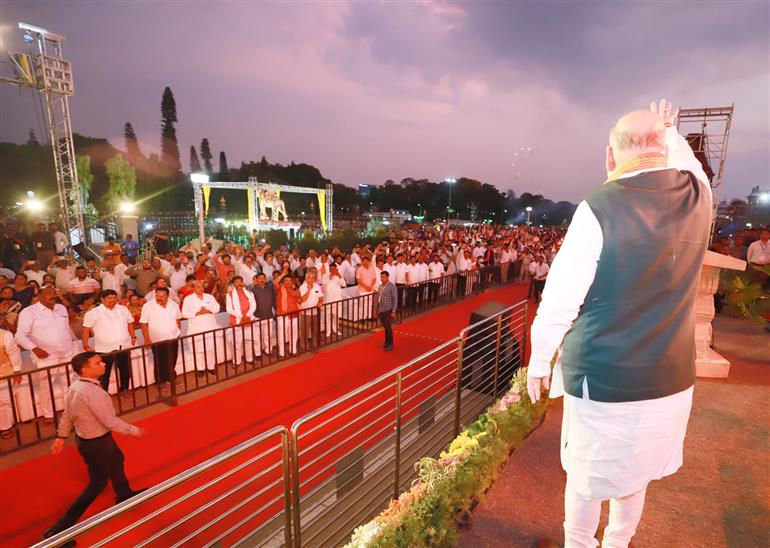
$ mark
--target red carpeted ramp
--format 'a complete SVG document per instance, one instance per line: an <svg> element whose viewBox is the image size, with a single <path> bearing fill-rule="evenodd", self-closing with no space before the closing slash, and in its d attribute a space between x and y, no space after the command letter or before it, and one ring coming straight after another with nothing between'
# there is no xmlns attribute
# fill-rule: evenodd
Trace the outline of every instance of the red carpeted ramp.
<svg viewBox="0 0 770 548"><path fill-rule="evenodd" d="M149 431L144 439L116 436L126 456L126 470L134 488L154 485L275 426L290 426L295 420L342 395L422 354L457 335L467 324L471 312L490 300L514 305L525 297L525 286L514 286L495 289L487 293L423 315L395 326L395 350L386 353L381 349L382 333L378 332L353 342L306 357L296 363L197 400L159 413L137 423ZM0 472L0 506L3 516L0 525L0 542L5 546L24 546L38 541L42 532L57 520L83 488L87 480L86 470L73 444L68 446L60 455L39 457ZM89 509L87 517L113 504L114 493L108 487ZM169 545L180 540L176 538L164 538L156 545ZM115 521L129 520L133 511ZM269 500L274 494L267 493L261 500ZM530 317L536 307L530 306ZM269 472L280 475L280 469ZM147 503L160 505L163 501ZM145 529L143 535L153 531Z"/></svg>

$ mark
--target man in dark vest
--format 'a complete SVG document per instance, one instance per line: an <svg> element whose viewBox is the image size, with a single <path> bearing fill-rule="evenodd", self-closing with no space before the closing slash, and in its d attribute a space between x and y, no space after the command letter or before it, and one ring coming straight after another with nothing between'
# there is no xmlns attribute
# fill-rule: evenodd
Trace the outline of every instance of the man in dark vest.
<svg viewBox="0 0 770 548"><path fill-rule="evenodd" d="M709 181L686 141L677 132L671 105L664 100L647 111L637 110L623 116L611 131L606 161L608 180L579 204L562 246L553 263L531 333L532 353L528 371L528 391L533 402L540 398L541 387L549 388L550 364L558 349L550 397L565 396L560 459L567 474L565 493L565 547L595 547L602 500L610 499L610 518L602 540L604 547L627 547L641 517L648 482L673 474L681 466L683 443L690 411L695 377L694 307L701 266L708 242L712 205Z"/></svg>

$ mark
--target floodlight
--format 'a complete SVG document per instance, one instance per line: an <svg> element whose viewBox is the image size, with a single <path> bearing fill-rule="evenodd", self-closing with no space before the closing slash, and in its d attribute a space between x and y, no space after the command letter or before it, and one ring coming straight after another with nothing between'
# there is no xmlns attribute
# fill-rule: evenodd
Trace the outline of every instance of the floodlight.
<svg viewBox="0 0 770 548"><path fill-rule="evenodd" d="M135 210L135 204L132 202L127 201L120 204L120 211L125 214L130 214L134 212Z"/></svg>
<svg viewBox="0 0 770 548"><path fill-rule="evenodd" d="M27 197L31 199L35 197L35 192L31 190L30 190L26 192Z"/></svg>
<svg viewBox="0 0 770 548"><path fill-rule="evenodd" d="M44 208L43 203L38 200L33 199L29 199L25 204L27 209L31 212L38 212L43 210Z"/></svg>
<svg viewBox="0 0 770 548"><path fill-rule="evenodd" d="M209 183L210 178L208 174L204 173L191 173L190 178L191 182L201 184L205 184Z"/></svg>
<svg viewBox="0 0 770 548"><path fill-rule="evenodd" d="M530 206L528 206L524 209L528 212L530 212L534 209Z"/></svg>

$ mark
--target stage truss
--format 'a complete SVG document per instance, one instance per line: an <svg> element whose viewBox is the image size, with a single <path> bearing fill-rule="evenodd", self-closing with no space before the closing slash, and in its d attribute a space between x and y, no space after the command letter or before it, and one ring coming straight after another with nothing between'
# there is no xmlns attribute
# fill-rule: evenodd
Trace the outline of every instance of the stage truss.
<svg viewBox="0 0 770 548"><path fill-rule="evenodd" d="M325 193L326 232L331 233L333 229L333 185L328 184L322 189L285 185L273 183L259 183L255 177L250 177L248 181L242 182L209 182L205 183L193 182L194 199L196 214L198 220L199 238L202 243L205 238L205 220L206 215L203 192L204 187L223 189L245 190L252 195L250 217L255 221L249 228L259 231L263 228L259 214L259 204L258 191L271 190L290 193L318 194Z"/></svg>
<svg viewBox="0 0 770 548"><path fill-rule="evenodd" d="M734 109L734 104L728 107L681 109L677 121L679 133L685 137L702 165L711 184L713 199L713 204L711 236L713 235L720 192L724 176L724 168Z"/></svg>
<svg viewBox="0 0 770 548"><path fill-rule="evenodd" d="M71 63L62 56L62 44L64 37L41 28L21 22L17 25L25 34L25 41L30 44L31 50L27 54L0 50L0 63L14 72L12 77L0 76L0 81L36 90L44 94L47 114L49 138L53 153L58 188L59 202L62 223L72 245L82 242L87 243L83 213L85 205L78 178L75 153L68 101L68 97L75 94Z"/></svg>

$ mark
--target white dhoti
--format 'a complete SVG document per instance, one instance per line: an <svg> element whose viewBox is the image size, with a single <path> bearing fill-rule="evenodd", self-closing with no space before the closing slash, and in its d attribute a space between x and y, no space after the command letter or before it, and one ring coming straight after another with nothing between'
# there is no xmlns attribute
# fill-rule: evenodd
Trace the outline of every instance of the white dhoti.
<svg viewBox="0 0 770 548"><path fill-rule="evenodd" d="M660 399L626 402L598 402L565 394L561 444L562 465L567 474L567 483L565 491L565 548L590 548L599 546L595 536L599 521L602 501L610 498L610 517L602 544L603 548L626 548L635 532L643 511L646 489L649 482L673 474L681 467L683 460L683 444L692 403L693 386L684 391ZM585 381L582 392L588 393Z"/></svg>
<svg viewBox="0 0 770 548"><path fill-rule="evenodd" d="M57 407L55 402L61 402L59 408L63 410L63 396L67 388L67 375L66 370L75 354L61 355L50 355L45 358L38 358L32 351L29 356L35 366L40 369L55 365L60 365L60 367L54 367L33 374L34 392L34 399L38 407L38 415L47 418L53 418Z"/></svg>
<svg viewBox="0 0 770 548"><path fill-rule="evenodd" d="M234 365L240 365L244 357L244 353L247 362L252 362L255 354L255 345L257 357L261 355L259 344L259 330L257 322L256 323L240 324L227 329L225 338L227 360L233 360Z"/></svg>
<svg viewBox="0 0 770 548"><path fill-rule="evenodd" d="M299 317L291 317L293 314L288 315L282 315L277 317L277 339L279 356L283 357L285 354L285 343L288 338L290 345L290 353L296 355L299 332Z"/></svg>
<svg viewBox="0 0 770 548"><path fill-rule="evenodd" d="M224 348L216 348L217 342L222 340L221 332L217 332L217 337L213 332L199 335L197 334L211 331L218 328L214 314L205 314L188 319L188 335L195 335L197 336L188 337L185 351L189 352L189 356L194 356L195 364L195 368L199 371L207 370L214 371L217 361L224 361Z"/></svg>
<svg viewBox="0 0 770 548"><path fill-rule="evenodd" d="M587 500L602 500L621 497L637 492L652 481L674 473L682 466L683 444L692 402L693 386L684 391L660 399L616 403L594 401L565 394L561 446L562 465L576 494Z"/></svg>

